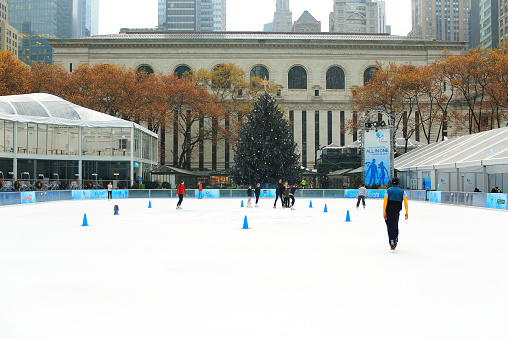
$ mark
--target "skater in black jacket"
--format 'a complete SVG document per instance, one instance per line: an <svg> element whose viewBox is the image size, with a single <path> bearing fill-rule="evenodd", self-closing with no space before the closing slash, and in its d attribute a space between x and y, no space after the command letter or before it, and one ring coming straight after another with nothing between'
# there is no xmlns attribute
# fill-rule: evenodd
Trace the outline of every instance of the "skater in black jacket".
<svg viewBox="0 0 508 339"><path fill-rule="evenodd" d="M275 209L276 207L277 199L278 201L279 197L283 206L283 200L284 186L282 182L282 178L281 180L280 178L277 184L276 193L276 200L275 200L273 208Z"/></svg>
<svg viewBox="0 0 508 339"><path fill-rule="evenodd" d="M247 194L248 198L247 207L250 208L252 207L251 202L252 194L252 190L251 185L249 185L247 190Z"/></svg>
<svg viewBox="0 0 508 339"><path fill-rule="evenodd" d="M258 204L259 199L260 195L260 183L257 183L257 185L255 189L255 194L256 198L255 207L259 207Z"/></svg>

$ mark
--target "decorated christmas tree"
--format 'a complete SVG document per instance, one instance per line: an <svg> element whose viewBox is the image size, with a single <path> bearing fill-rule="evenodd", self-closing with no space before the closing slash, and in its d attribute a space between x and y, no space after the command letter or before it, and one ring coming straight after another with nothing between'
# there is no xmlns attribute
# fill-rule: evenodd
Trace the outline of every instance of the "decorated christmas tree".
<svg viewBox="0 0 508 339"><path fill-rule="evenodd" d="M239 138L234 147L234 158L236 165L231 172L232 177L235 182L242 185L249 184L254 185L258 183L276 183L279 179L293 183L299 183L300 173L299 156L296 144L293 140L289 123L284 117L284 113L280 110L273 97L265 92L254 105L239 133Z"/></svg>

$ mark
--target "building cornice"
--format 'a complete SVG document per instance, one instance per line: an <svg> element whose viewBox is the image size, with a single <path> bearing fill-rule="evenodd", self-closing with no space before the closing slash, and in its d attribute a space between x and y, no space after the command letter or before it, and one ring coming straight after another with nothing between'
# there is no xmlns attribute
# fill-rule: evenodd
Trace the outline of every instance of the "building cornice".
<svg viewBox="0 0 508 339"><path fill-rule="evenodd" d="M369 36L359 39L326 39L327 35L318 39L288 39L271 39L249 38L236 39L210 38L205 39L197 38L188 39L165 37L153 38L149 35L128 35L124 34L111 38L107 36L100 38L96 37L73 39L51 39L50 43L53 47L64 48L112 48L178 48L185 47L186 49L209 48L287 49L364 49L368 50L379 49L430 50L441 50L445 49L457 51L465 48L467 42L456 42L406 39L389 39L384 36L376 36L376 39L369 39Z"/></svg>

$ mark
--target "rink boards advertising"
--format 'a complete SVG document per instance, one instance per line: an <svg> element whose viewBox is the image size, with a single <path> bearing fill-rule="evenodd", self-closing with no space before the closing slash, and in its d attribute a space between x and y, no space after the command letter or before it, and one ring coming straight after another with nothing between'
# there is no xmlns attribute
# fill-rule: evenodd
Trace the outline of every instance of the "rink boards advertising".
<svg viewBox="0 0 508 339"><path fill-rule="evenodd" d="M107 190L72 190L72 200L95 199L107 199ZM129 198L129 190L122 190L118 189L112 191L112 198L117 199Z"/></svg>
<svg viewBox="0 0 508 339"><path fill-rule="evenodd" d="M390 180L391 156L390 129L371 130L365 131L364 136L364 155L365 159L364 168L364 172L365 184L368 186L375 184L379 186L386 186Z"/></svg>
<svg viewBox="0 0 508 339"><path fill-rule="evenodd" d="M382 190L368 189L367 192L367 198L371 199L374 198L374 199L379 198L384 198L386 190ZM348 189L346 190L345 191L345 198L357 198L358 196L358 190L352 190Z"/></svg>

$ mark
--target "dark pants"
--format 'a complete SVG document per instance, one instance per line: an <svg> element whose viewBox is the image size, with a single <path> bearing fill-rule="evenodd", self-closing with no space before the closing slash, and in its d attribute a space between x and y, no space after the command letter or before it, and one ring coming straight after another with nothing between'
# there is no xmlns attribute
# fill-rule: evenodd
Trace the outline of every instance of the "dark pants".
<svg viewBox="0 0 508 339"><path fill-rule="evenodd" d="M261 196L257 195L256 196L256 202L254 203L258 204L259 198Z"/></svg>
<svg viewBox="0 0 508 339"><path fill-rule="evenodd" d="M179 196L179 200L177 204L177 206L180 206L183 200L183 194L178 194Z"/></svg>
<svg viewBox="0 0 508 339"><path fill-rule="evenodd" d="M364 208L366 204L365 203L365 196L358 196L358 198L357 202L356 207L359 207L360 203L360 201L362 201Z"/></svg>
<svg viewBox="0 0 508 339"><path fill-rule="evenodd" d="M294 195L290 195L291 203L291 207L294 206L295 200L295 199Z"/></svg>
<svg viewBox="0 0 508 339"><path fill-rule="evenodd" d="M108 191L108 200L111 199L112 199L112 191Z"/></svg>
<svg viewBox="0 0 508 339"><path fill-rule="evenodd" d="M280 198L282 205L284 206L283 194L281 193L276 193L276 199L274 203L274 206L276 206L277 200Z"/></svg>
<svg viewBox="0 0 508 339"><path fill-rule="evenodd" d="M399 231L398 228L399 217L399 213L394 214L390 213L387 213L387 218L385 221L387 228L388 233L389 241L393 240L396 244L398 240Z"/></svg>

